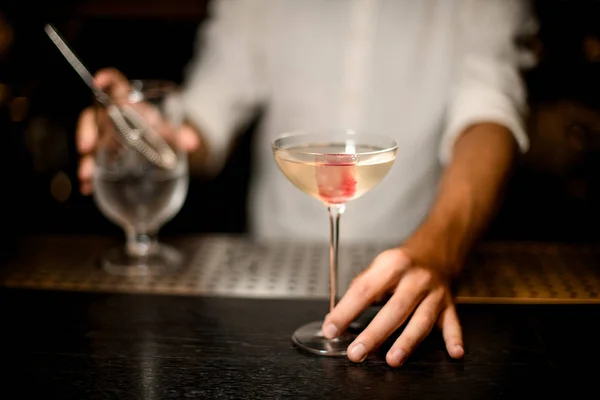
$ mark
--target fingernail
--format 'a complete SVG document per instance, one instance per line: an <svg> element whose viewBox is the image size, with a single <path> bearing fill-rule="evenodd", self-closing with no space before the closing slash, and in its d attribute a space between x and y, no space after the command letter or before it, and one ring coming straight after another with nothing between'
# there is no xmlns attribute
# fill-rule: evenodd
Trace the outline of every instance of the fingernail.
<svg viewBox="0 0 600 400"><path fill-rule="evenodd" d="M390 351L389 356L389 361L394 364L401 365L404 361L406 357L406 353L403 351L399 349L394 349Z"/></svg>
<svg viewBox="0 0 600 400"><path fill-rule="evenodd" d="M355 362L362 362L366 359L367 355L366 348L363 343L357 343L351 347L349 351L349 355L352 359L357 360L359 360Z"/></svg>
<svg viewBox="0 0 600 400"><path fill-rule="evenodd" d="M339 330L333 323L329 323L323 328L323 332L324 336L330 339L337 337L339 334Z"/></svg>
<svg viewBox="0 0 600 400"><path fill-rule="evenodd" d="M455 345L454 348L454 355L457 357L459 357L463 355L464 353L464 348L460 345Z"/></svg>

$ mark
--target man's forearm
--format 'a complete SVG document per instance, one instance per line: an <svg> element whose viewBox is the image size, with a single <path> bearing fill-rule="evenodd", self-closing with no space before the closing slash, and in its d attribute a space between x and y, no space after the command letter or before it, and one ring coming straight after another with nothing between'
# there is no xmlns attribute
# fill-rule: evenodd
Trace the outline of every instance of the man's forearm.
<svg viewBox="0 0 600 400"><path fill-rule="evenodd" d="M457 141L454 147L452 160L443 173L436 200L427 218L415 233L404 245L415 263L431 266L453 276L457 274L466 255L473 243L485 228L496 210L498 204L516 154L517 145L510 131L505 127L491 123L481 123L473 126L465 131Z"/></svg>

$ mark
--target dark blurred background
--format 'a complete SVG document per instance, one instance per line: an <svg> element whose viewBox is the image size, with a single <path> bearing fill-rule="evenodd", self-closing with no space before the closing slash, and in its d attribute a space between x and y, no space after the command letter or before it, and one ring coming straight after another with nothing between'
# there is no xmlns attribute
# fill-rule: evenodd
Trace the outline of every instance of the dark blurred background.
<svg viewBox="0 0 600 400"><path fill-rule="evenodd" d="M184 68L192 55L198 27L206 17L207 0L90 0L35 3L27 0L3 0L0 4L0 138L2 179L0 188L3 241L24 233L107 234L121 235L121 229L111 224L97 209L92 198L80 196L76 174L77 158L73 135L78 113L91 102L90 92L68 66L43 32L43 24L53 22L92 71L112 65L130 77L170 79L180 84ZM487 235L488 239L566 241L595 241L598 237L600 172L600 23L600 1L544 0L533 3L541 25L538 37L526 43L539 54L540 64L525 75L530 94L531 113L528 122L532 150L519 161L502 208ZM252 124L238 144L226 168L218 178L210 181L193 177L187 201L181 212L161 230L162 234L217 232L240 233L246 230L246 194L250 169L249 145L253 131Z"/></svg>

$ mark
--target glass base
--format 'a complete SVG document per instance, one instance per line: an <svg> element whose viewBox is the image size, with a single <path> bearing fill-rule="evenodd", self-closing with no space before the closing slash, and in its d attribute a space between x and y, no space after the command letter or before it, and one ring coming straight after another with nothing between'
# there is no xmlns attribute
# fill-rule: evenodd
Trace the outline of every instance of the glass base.
<svg viewBox="0 0 600 400"><path fill-rule="evenodd" d="M346 356L348 347L358 335L349 332L345 332L335 339L328 339L324 337L321 330L322 322L312 322L301 327L295 331L292 337L293 343L301 349L311 353L323 356Z"/></svg>
<svg viewBox="0 0 600 400"><path fill-rule="evenodd" d="M112 275L138 277L158 276L171 274L175 272L182 266L184 257L180 251L168 245L162 244L156 244L148 255L144 256L134 256L125 251L125 247L112 248L105 253L101 260L101 267L107 272Z"/></svg>

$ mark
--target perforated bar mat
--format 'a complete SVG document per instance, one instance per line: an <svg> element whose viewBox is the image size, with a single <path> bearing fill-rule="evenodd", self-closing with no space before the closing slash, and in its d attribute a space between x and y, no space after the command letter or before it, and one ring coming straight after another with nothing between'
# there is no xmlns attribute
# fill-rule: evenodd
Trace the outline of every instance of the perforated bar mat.
<svg viewBox="0 0 600 400"><path fill-rule="evenodd" d="M0 285L8 287L85 291L199 295L263 298L328 298L328 248L326 244L306 244L294 242L284 242L255 245L243 238L223 236L181 238L173 243L187 254L187 263L176 275L151 278L134 278L111 276L98 267L97 257L112 243L101 238L50 237L31 239L22 242L8 265L0 269ZM600 249L590 245L563 245L532 243L490 243L479 246L466 266L457 285L457 301L464 303L600 303ZM345 245L340 250L340 291L344 291L353 277L370 263L388 245Z"/></svg>

